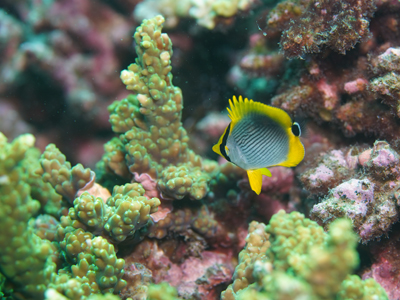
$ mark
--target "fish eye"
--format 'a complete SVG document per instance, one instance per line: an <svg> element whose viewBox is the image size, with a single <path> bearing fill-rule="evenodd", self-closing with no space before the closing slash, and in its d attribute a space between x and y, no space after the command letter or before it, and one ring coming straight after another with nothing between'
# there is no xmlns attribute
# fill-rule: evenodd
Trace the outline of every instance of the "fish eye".
<svg viewBox="0 0 400 300"><path fill-rule="evenodd" d="M300 125L296 122L295 121L292 125L292 133L296 136L301 136L301 130Z"/></svg>

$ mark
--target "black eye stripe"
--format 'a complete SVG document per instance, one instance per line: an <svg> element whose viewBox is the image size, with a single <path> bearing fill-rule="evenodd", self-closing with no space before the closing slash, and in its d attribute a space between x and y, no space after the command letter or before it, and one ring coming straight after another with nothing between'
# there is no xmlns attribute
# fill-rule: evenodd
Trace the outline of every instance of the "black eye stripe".
<svg viewBox="0 0 400 300"><path fill-rule="evenodd" d="M220 151L223 156L227 161L231 162L231 161L227 154L225 150L226 143L230 132L231 123L230 122L225 132L225 136L224 134L222 141L220 145Z"/></svg>

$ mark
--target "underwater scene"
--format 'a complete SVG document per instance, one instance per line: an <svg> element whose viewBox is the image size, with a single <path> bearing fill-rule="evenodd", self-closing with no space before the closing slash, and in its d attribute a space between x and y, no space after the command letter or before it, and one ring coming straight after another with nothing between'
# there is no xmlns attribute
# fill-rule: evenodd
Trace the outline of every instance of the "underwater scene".
<svg viewBox="0 0 400 300"><path fill-rule="evenodd" d="M302 300L400 300L400 0L0 0L0 300L7 300Z"/></svg>

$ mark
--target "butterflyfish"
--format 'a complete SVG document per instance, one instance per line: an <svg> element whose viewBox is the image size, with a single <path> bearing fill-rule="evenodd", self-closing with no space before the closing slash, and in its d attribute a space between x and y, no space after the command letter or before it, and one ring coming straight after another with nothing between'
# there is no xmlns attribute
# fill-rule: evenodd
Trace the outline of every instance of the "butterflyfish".
<svg viewBox="0 0 400 300"><path fill-rule="evenodd" d="M262 185L262 174L271 177L271 172L266 168L274 166L292 167L297 165L303 160L305 153L304 146L300 140L301 130L300 126L297 122L293 122L291 118L284 110L245 98L233 96L233 101L229 100L230 108L227 107L228 115L231 121L220 138L217 144L212 147L213 151L220 155L230 162L246 170L247 172L251 189L258 194L260 194Z"/></svg>

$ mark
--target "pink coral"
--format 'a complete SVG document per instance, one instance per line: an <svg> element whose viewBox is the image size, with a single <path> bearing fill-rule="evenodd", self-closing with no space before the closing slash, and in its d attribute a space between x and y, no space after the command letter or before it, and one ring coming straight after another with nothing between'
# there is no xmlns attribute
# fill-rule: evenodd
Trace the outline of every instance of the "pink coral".
<svg viewBox="0 0 400 300"><path fill-rule="evenodd" d="M344 88L345 91L350 94L353 94L357 92L363 91L368 83L368 82L366 79L362 78L357 78L356 80L350 81L345 83Z"/></svg>
<svg viewBox="0 0 400 300"><path fill-rule="evenodd" d="M326 81L326 79L322 79L316 83L316 87L320 92L323 98L323 105L325 109L330 110L331 110L336 107L337 104L339 100L336 84L331 84Z"/></svg>
<svg viewBox="0 0 400 300"><path fill-rule="evenodd" d="M146 241L139 246L135 251L133 255L126 259L128 264L132 259L135 263L139 262L152 271L153 280L157 283L165 281L176 287L178 291L179 296L186 299L216 299L219 295L218 285L229 282L232 276L234 267L232 261L232 253L229 252L225 253L213 251L204 251L197 257L191 256L187 258L180 257L184 260L178 264L171 260L167 253L154 242Z"/></svg>
<svg viewBox="0 0 400 300"><path fill-rule="evenodd" d="M386 291L388 293L389 299L400 299L400 287L398 283L400 278L400 263L399 259L400 253L400 234L399 236L398 225L397 228L391 232L388 238L383 239L380 241L371 243L370 249L373 259L372 265L366 270L364 272L362 277L364 280L368 278L374 278Z"/></svg>
<svg viewBox="0 0 400 300"><path fill-rule="evenodd" d="M150 215L150 216L155 223L166 218L171 212L173 208L172 205L172 203L168 203L165 201L163 201L163 202L158 208L157 212L154 213Z"/></svg>
<svg viewBox="0 0 400 300"><path fill-rule="evenodd" d="M356 147L346 151L331 151L328 155L323 157L323 162L316 168L311 169L301 175L301 179L310 191L317 194L322 190L315 182L322 183L318 177L321 168L325 167L332 172L324 184L331 188L326 197L312 208L310 217L325 225L329 224L334 219L345 216L352 219L354 228L364 242L371 240L385 234L400 217L399 209L396 203L396 199L393 195L394 191L398 189L400 178L399 155L387 142L376 141L371 149L364 150Z"/></svg>
<svg viewBox="0 0 400 300"><path fill-rule="evenodd" d="M145 196L149 199L155 197L159 198L160 194L157 188L157 183L149 174L145 173L139 174L136 172L133 173L134 177L134 180L142 185L146 192L145 191Z"/></svg>
<svg viewBox="0 0 400 300"><path fill-rule="evenodd" d="M220 137L230 122L230 120L228 116L220 113L214 112L210 112L212 113L207 114L207 116L198 122L196 126L197 129L202 132L206 135L214 139L216 139Z"/></svg>

